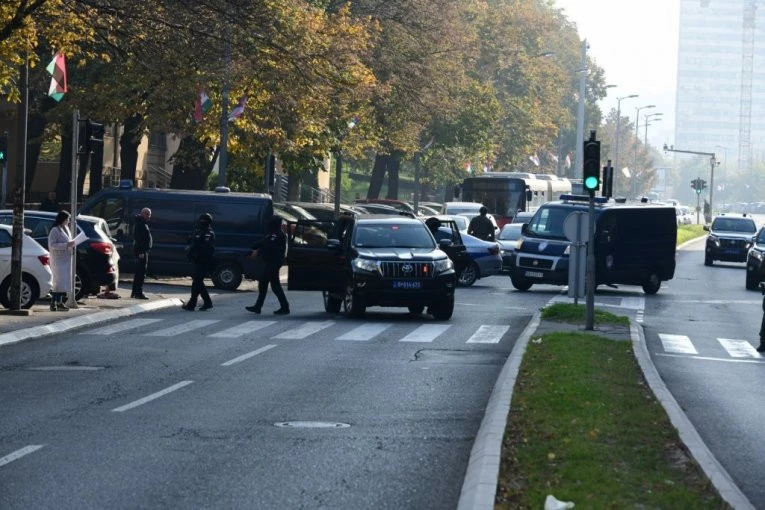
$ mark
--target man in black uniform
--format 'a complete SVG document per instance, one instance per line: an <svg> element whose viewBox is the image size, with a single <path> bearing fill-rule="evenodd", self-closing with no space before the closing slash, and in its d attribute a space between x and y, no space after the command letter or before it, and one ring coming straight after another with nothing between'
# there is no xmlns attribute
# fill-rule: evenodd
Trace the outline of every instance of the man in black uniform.
<svg viewBox="0 0 765 510"><path fill-rule="evenodd" d="M495 241L495 235L493 223L487 218L488 209L483 205L479 210L479 216L474 217L470 222L468 228L468 234L486 241Z"/></svg>
<svg viewBox="0 0 765 510"><path fill-rule="evenodd" d="M212 302L204 283L204 277L214 268L215 234L211 228L212 216L208 213L203 213L199 218L197 228L192 236L188 250L187 256L193 264L191 298L181 307L187 311L194 311L198 297L202 298L203 304L198 310L203 311L213 308Z"/></svg>
<svg viewBox="0 0 765 510"><path fill-rule="evenodd" d="M134 275L131 294L131 298L142 299L150 299L143 294L143 286L148 264L148 255L153 243L151 233L148 224L152 211L148 208L143 208L140 213L135 217L133 235L134 242L133 251L136 258L136 271Z"/></svg>
<svg viewBox="0 0 765 510"><path fill-rule="evenodd" d="M57 200L56 193L55 191L49 191L48 195L41 203L40 207L40 211L57 212L61 211L61 207Z"/></svg>
<svg viewBox="0 0 765 510"><path fill-rule="evenodd" d="M253 247L253 257L261 257L265 263L265 267L258 284L258 296L254 305L246 307L247 310L257 314L261 314L261 308L264 303L269 283L280 304L280 308L273 313L282 316L290 313L289 305L280 282L279 271L284 262L287 240L285 235L281 228L283 219L274 215L269 222L269 232L264 239Z"/></svg>

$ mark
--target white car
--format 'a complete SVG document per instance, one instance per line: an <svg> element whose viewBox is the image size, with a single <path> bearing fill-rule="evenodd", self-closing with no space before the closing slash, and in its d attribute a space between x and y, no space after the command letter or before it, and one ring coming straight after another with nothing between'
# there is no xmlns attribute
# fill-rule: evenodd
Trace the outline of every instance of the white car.
<svg viewBox="0 0 765 510"><path fill-rule="evenodd" d="M21 307L26 309L31 307L40 297L48 294L52 286L52 274L49 263L49 252L24 232L22 244L22 272L21 295ZM10 308L12 236L12 227L8 225L0 225L0 304L6 308Z"/></svg>

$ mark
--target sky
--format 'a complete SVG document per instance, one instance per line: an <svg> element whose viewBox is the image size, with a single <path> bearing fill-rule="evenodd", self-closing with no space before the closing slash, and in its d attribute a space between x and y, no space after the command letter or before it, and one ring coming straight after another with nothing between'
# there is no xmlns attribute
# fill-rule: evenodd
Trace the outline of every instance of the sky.
<svg viewBox="0 0 765 510"><path fill-rule="evenodd" d="M648 126L648 144L661 147L664 143L674 145L674 118L677 69L677 54L680 0L555 0L556 6L562 9L567 17L577 25L580 38L589 42L588 56L604 69L607 84L613 84L617 87L608 89L609 95L600 105L604 115L617 106L616 98L638 93L638 98L621 100L621 116L629 116L634 123L637 107L655 104L655 108L640 110L640 139L645 135L643 114L663 112L662 120Z"/></svg>

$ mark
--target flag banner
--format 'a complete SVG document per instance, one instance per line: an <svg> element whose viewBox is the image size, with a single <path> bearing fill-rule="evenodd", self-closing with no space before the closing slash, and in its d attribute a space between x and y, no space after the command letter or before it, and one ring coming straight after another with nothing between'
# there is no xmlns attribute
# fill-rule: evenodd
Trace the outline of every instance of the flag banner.
<svg viewBox="0 0 765 510"><path fill-rule="evenodd" d="M228 118L229 122L233 121L239 118L243 113L245 109L246 101L246 96L242 96L239 100L238 104L231 111Z"/></svg>
<svg viewBox="0 0 765 510"><path fill-rule="evenodd" d="M571 162L570 153L566 155L565 164L565 168L568 169L571 167Z"/></svg>
<svg viewBox="0 0 765 510"><path fill-rule="evenodd" d="M529 157L529 158L535 166L539 166L540 164L540 160L537 154L535 153L534 155Z"/></svg>
<svg viewBox="0 0 765 510"><path fill-rule="evenodd" d="M58 50L46 68L47 72L52 76L51 80L48 95L56 101L59 102L67 91L67 81L64 55Z"/></svg>
<svg viewBox="0 0 765 510"><path fill-rule="evenodd" d="M205 91L200 90L198 94L197 99L195 105L195 110L193 116L196 123L202 122L203 115L207 113L211 107L212 103Z"/></svg>
<svg viewBox="0 0 765 510"><path fill-rule="evenodd" d="M471 163L472 162L468 161L466 163L466 172L468 173L472 173L472 168Z"/></svg>
<svg viewBox="0 0 765 510"><path fill-rule="evenodd" d="M548 151L548 157L552 160L557 164L559 161L559 160L558 156L557 156L551 152Z"/></svg>

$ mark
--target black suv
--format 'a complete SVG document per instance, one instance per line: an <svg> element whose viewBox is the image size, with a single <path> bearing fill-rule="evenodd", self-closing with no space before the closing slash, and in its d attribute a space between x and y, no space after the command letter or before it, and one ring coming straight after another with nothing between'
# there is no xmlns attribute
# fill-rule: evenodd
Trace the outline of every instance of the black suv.
<svg viewBox="0 0 765 510"><path fill-rule="evenodd" d="M705 225L703 229L710 232L706 239L705 260L705 265L711 266L714 260L730 262L746 262L747 254L753 243L753 237L757 231L756 224L752 218L745 214L741 216L735 215L718 215L709 226Z"/></svg>
<svg viewBox="0 0 765 510"><path fill-rule="evenodd" d="M747 253L746 290L757 290L759 283L765 280L765 227L762 227L754 238L752 246Z"/></svg>
<svg viewBox="0 0 765 510"><path fill-rule="evenodd" d="M79 300L91 294L99 294L101 286L117 286L119 275L118 265L119 257L114 241L110 236L109 230L105 220L97 217L82 215L78 215L77 219L78 233L82 232L87 236L87 240L77 246L75 281L75 299ZM57 213L41 211L24 211L24 228L30 230L29 236L48 250L48 235L54 224ZM13 218L13 210L0 210L0 224L12 224Z"/></svg>
<svg viewBox="0 0 765 510"><path fill-rule="evenodd" d="M337 314L342 306L350 317L361 317L369 306L404 307L416 315L426 310L437 320L448 320L453 314L456 277L453 263L442 249L447 249L452 242L446 239L437 244L433 236L422 221L401 216L345 216L336 221L324 222L300 220L291 231L288 259L288 290L319 290L323 292L325 311ZM315 237L301 234L307 229L321 229L327 232L327 242L310 244Z"/></svg>

